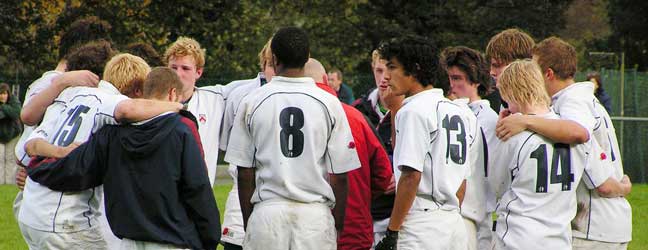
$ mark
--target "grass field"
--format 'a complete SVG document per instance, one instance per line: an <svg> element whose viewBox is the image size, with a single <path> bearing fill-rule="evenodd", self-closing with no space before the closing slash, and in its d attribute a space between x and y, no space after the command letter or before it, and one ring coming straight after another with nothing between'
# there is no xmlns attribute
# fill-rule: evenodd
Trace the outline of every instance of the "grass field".
<svg viewBox="0 0 648 250"><path fill-rule="evenodd" d="M18 190L12 185L0 185L0 249L5 250L18 250L27 249L13 215L12 208L13 201ZM648 221L648 185L634 185L632 193L628 198L632 206L633 212L633 240L630 244L629 249L633 250L648 249L648 224L643 224ZM214 192L221 214L231 185L224 184L214 186Z"/></svg>

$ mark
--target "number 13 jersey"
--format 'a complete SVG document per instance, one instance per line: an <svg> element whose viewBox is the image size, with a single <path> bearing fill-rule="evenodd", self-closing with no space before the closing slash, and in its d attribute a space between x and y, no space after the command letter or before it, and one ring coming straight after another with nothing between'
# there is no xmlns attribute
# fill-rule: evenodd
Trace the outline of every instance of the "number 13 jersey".
<svg viewBox="0 0 648 250"><path fill-rule="evenodd" d="M360 166L349 125L339 100L316 86L312 78L292 78L275 76L270 83L254 90L242 100L235 118L225 158L227 162L241 167L256 168L256 189L252 198L252 203L275 200L284 200L308 203L319 202L333 206L335 199L333 192L328 182L328 174L341 174L355 169Z"/></svg>
<svg viewBox="0 0 648 250"><path fill-rule="evenodd" d="M459 210L459 202L456 194L463 180L467 178L470 172L469 145L474 141L471 118L467 115L472 115L469 111L465 111L457 104L450 101L444 97L441 89L430 89L404 99L402 108L396 113L396 146L394 152L395 180L399 181L403 165L422 173L418 188L417 196L411 209L428 209Z"/></svg>

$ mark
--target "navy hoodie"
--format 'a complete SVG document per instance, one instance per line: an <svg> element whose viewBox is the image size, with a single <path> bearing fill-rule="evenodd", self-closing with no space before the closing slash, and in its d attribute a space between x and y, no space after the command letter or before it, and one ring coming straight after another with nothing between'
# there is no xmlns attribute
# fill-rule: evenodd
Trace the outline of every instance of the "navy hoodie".
<svg viewBox="0 0 648 250"><path fill-rule="evenodd" d="M47 158L32 162L28 168L28 175L35 181L57 191L79 191L104 184L105 205L108 221L114 234L118 237L139 241L154 242L195 249L216 249L220 236L219 212L210 185L199 139L195 118L188 112L183 111L179 114L164 114L139 125L105 126L92 136L89 141L81 145L64 158L58 159Z"/></svg>

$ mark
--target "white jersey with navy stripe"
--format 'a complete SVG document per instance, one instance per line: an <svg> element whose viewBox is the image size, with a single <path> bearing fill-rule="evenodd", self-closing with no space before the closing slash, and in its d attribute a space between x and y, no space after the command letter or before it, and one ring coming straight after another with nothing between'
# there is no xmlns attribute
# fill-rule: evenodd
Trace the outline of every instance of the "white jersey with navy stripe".
<svg viewBox="0 0 648 250"><path fill-rule="evenodd" d="M111 84L101 80L98 88L76 87L65 89L48 109L41 125L32 133L27 141L36 138L42 138L57 146L66 146L74 142L83 143L95 132L104 125L117 123L113 115L118 103L128 97L120 95L118 90ZM23 195L24 200L19 215L19 221L37 230L52 232L74 232L86 229L97 223L97 218L101 213L99 208L103 193L100 187L78 192L71 192L65 193L53 191L35 182L28 178Z"/></svg>
<svg viewBox="0 0 648 250"><path fill-rule="evenodd" d="M592 165L602 163L590 161L590 142L584 144L570 145L555 143L540 135L529 131L525 131L499 144L499 156L496 164L503 166L510 174L510 181L497 206L497 216L496 236L506 249L571 249L571 229L570 222L576 213L576 188L581 179L584 171ZM550 119L559 119L555 113L550 112L541 116Z"/></svg>
<svg viewBox="0 0 648 250"><path fill-rule="evenodd" d="M489 171L490 173L494 167L494 160L496 156L497 146L500 142L496 135L496 127L498 119L498 116L490 106L490 102L487 100L479 100L468 104L471 109L477 118L480 129L479 133L480 135L481 143L477 144L480 147L479 152L476 156L477 162L481 168L480 171L488 182ZM496 195L489 185L484 185L485 190L484 190L486 202L486 212L492 212L495 210L496 202Z"/></svg>
<svg viewBox="0 0 648 250"><path fill-rule="evenodd" d="M229 88L219 85L196 88L188 104L187 110L194 115L198 122L198 130L202 144L209 178L212 187L215 183L217 163L219 152L219 143L222 119L225 106L225 95Z"/></svg>
<svg viewBox="0 0 648 250"><path fill-rule="evenodd" d="M464 179L468 178L470 171L469 144L473 141L470 122L466 112L457 104L446 99L441 89L429 89L404 99L402 108L397 112L395 121L396 131L396 146L394 152L395 180L399 181L403 166L407 166L421 173L421 178L412 210L428 209L459 210L459 202L456 194Z"/></svg>
<svg viewBox="0 0 648 250"><path fill-rule="evenodd" d="M55 71L49 71L44 73L41 77L32 83L28 88L26 92L25 97L23 104L23 108L27 105L33 96L37 95L39 93L43 90L50 86L54 78L63 74L63 72ZM25 151L24 146L26 141L37 126L29 126L25 125L22 133L20 138L15 147L14 151L17 160L21 162L22 165L26 166L29 162L30 158Z"/></svg>
<svg viewBox="0 0 648 250"><path fill-rule="evenodd" d="M243 99L238 109L226 154L225 160L239 167L256 168L256 188L251 203L279 200L297 201L307 203L318 202L333 206L335 201L334 193L328 182L329 174L341 174L355 169L360 166L354 142L346 116L338 99L317 87L312 79L307 77L297 78L274 76L271 82L264 86L255 90Z"/></svg>
<svg viewBox="0 0 648 250"><path fill-rule="evenodd" d="M629 242L632 238L632 212L631 207L627 200L623 197L609 198L600 197L596 191L588 189L586 185L580 184L577 190L577 198L581 209L574 220L573 236L579 238L599 241L620 243ZM608 158L611 163L605 167L612 169L612 177L620 181L624 174L622 160L615 129L609 115L605 109L592 94L591 97L595 113L591 114L596 118L596 124L593 130L593 137L599 144L604 151L604 154L594 155L594 157L604 158ZM593 92L593 85L590 83L577 83L583 89L588 88Z"/></svg>

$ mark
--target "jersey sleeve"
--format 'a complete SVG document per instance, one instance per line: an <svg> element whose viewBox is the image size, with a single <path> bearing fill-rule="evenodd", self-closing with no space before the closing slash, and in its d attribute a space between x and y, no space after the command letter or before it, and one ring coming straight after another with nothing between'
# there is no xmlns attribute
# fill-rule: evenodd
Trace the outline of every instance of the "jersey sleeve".
<svg viewBox="0 0 648 250"><path fill-rule="evenodd" d="M101 105L99 105L97 114L97 118L102 119L103 125L113 125L118 124L114 114L120 102L129 98L125 96L120 94L117 95L101 93L96 94L100 97L101 101Z"/></svg>
<svg viewBox="0 0 648 250"><path fill-rule="evenodd" d="M237 99L235 93L232 93L230 97L226 101L225 109L224 111L221 131L220 138L219 148L224 151L226 151L234 123L237 107L240 103L234 101Z"/></svg>
<svg viewBox="0 0 648 250"><path fill-rule="evenodd" d="M591 106L593 104L581 98L574 98L566 101L562 102L560 109L560 115L561 119L571 120L577 123L582 126L588 131L588 135L591 137L593 131L596 125L596 119L589 111L593 109Z"/></svg>
<svg viewBox="0 0 648 250"><path fill-rule="evenodd" d="M237 166L250 168L254 167L253 164L255 149L251 132L248 128L248 106L252 104L245 101L248 99L244 99L241 104L239 113L235 115L230 137L236 138L236 140L230 140L227 146L227 151L225 157L225 161Z"/></svg>
<svg viewBox="0 0 648 250"><path fill-rule="evenodd" d="M345 173L358 168L361 166L355 147L355 142L352 135L349 123L342 107L341 103L337 102L330 106L331 114L333 116L334 122L330 137L327 146L326 157L328 160L329 166L328 170L329 174L336 174Z"/></svg>
<svg viewBox="0 0 648 250"><path fill-rule="evenodd" d="M594 189L603 184L609 177L613 176L614 172L614 168L612 167L611 158L605 154L605 152L595 140L591 140L584 144L578 145L579 150L585 151L589 148L590 150L584 154L577 154L576 157L583 157L580 155L585 155L584 157L587 157L584 171L582 179L584 183L588 189Z"/></svg>
<svg viewBox="0 0 648 250"><path fill-rule="evenodd" d="M396 115L396 144L394 152L394 165L400 169L405 166L415 169L416 171L423 172L424 163L425 157L428 152L429 143L428 138L425 134L437 131L437 128L430 129L426 125L425 117L421 114L408 110L400 110Z"/></svg>

